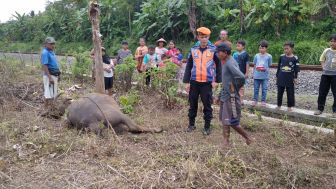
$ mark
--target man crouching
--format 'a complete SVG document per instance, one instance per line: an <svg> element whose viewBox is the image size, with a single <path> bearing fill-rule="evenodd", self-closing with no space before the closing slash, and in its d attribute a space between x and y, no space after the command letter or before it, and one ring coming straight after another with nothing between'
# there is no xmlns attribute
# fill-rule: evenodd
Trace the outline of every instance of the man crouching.
<svg viewBox="0 0 336 189"><path fill-rule="evenodd" d="M245 131L240 125L241 109L241 105L239 93L239 89L244 85L245 81L245 75L241 72L237 63L231 56L231 48L222 42L217 48L218 57L222 64L222 72L221 70L222 78L222 87L220 97L220 113L219 118L222 123L223 127L224 146L229 146L230 126L235 130L241 135L245 138L247 144L249 145L252 141L248 135Z"/></svg>

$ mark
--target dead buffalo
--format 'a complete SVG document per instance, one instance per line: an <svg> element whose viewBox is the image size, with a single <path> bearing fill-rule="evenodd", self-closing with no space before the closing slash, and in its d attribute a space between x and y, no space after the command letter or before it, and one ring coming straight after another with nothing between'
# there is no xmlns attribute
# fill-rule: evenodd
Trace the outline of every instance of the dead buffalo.
<svg viewBox="0 0 336 189"><path fill-rule="evenodd" d="M70 125L76 128L81 129L88 129L98 134L101 134L103 128L109 127L107 121L111 124L114 129L118 131L125 129L130 132L138 133L145 132L150 132L154 133L161 132L163 129L155 128L145 128L141 127L136 124L126 115L121 112L120 108L115 100L111 96L95 93L93 93L74 101L69 105L68 109L67 120ZM101 126L104 125L104 127Z"/></svg>

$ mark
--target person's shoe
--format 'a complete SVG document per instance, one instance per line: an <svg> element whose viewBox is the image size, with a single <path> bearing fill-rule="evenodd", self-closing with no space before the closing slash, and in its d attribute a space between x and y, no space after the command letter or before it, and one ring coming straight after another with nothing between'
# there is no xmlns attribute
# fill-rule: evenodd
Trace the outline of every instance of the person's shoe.
<svg viewBox="0 0 336 189"><path fill-rule="evenodd" d="M261 105L264 107L266 107L266 102L262 102Z"/></svg>
<svg viewBox="0 0 336 189"><path fill-rule="evenodd" d="M188 127L186 131L187 132L191 132L196 129L196 127L192 125L188 126Z"/></svg>
<svg viewBox="0 0 336 189"><path fill-rule="evenodd" d="M314 115L321 115L322 113L322 111L318 110L314 112Z"/></svg>
<svg viewBox="0 0 336 189"><path fill-rule="evenodd" d="M274 109L278 111L281 110L281 106L278 106Z"/></svg>
<svg viewBox="0 0 336 189"><path fill-rule="evenodd" d="M253 101L252 104L253 108L254 107L257 105L257 101Z"/></svg>
<svg viewBox="0 0 336 189"><path fill-rule="evenodd" d="M287 111L290 112L292 112L294 110L290 107L288 107Z"/></svg>
<svg viewBox="0 0 336 189"><path fill-rule="evenodd" d="M204 128L203 131L203 135L210 135L211 133L211 129L209 128Z"/></svg>

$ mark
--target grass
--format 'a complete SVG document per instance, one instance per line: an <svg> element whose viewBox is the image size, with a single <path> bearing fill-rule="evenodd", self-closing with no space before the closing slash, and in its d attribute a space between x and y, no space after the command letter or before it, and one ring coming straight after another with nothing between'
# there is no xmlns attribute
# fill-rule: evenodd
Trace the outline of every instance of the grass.
<svg viewBox="0 0 336 189"><path fill-rule="evenodd" d="M324 135L311 131L286 127L285 123L280 125L269 123L260 119L242 118L242 125L248 129L255 142L250 146L246 146L242 138L237 134L233 132L231 136L232 149L224 151L221 147L222 136L220 124L218 120L218 109L214 109L213 132L210 137L203 136L201 132L203 122L201 108L198 113L197 122L197 130L192 133L184 133L187 123L187 105L171 110L166 109L158 94L147 91L139 92L140 100L130 117L137 123L147 127L162 127L164 132L157 134L134 134L126 133L118 136L123 143L119 144L114 140L112 133L107 131L105 138L100 138L92 133L83 132L68 128L63 124L64 118L57 120L48 119L38 116L42 104L29 96L23 101L34 106L33 108L7 95L4 105L5 109L0 125L0 182L0 188L152 188L331 188L336 187L336 142L332 135ZM12 82L5 85L12 90L14 86L27 84L27 78L38 87L41 81L38 70L33 70L14 80L12 75L7 75ZM68 95L79 96L93 90L90 82L86 81L82 89ZM65 90L77 81L65 77L60 87ZM2 70L0 74L4 76L10 72ZM42 97L42 91L37 91L38 95Z"/></svg>

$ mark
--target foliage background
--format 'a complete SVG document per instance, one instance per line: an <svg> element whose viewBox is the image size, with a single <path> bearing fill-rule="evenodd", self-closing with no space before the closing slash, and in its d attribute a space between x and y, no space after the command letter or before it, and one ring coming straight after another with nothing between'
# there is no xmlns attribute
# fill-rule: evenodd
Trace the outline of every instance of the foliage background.
<svg viewBox="0 0 336 189"><path fill-rule="evenodd" d="M242 0L238 1L230 0L113 0L100 0L101 10L101 32L104 45L108 50L109 55L115 55L120 46L121 40L128 40L130 44L130 49L134 52L139 37L144 37L148 40L148 44L154 44L158 38L163 37L167 40L173 40L184 50L184 54L187 54L188 49L194 42L193 36L189 28L188 10L192 1L196 4L196 25L209 27L213 34L210 40L215 41L220 30L225 29L229 30L230 40L234 43L239 39L245 39L247 43L247 50L253 56L258 50L258 42L263 39L269 40L270 44L269 51L276 62L282 51L282 44L289 39L296 43L296 53L304 64L317 64L319 55L328 45L329 34L336 33L336 0ZM57 40L57 53L67 54L80 53L91 49L91 25L88 19L87 7L88 0L60 0L55 2L49 2L45 12L39 13L29 12L31 13L21 15L15 12L13 20L0 24L0 50L5 51L36 52L40 51L43 40L46 36L54 36ZM241 32L240 19L242 19L243 30ZM240 7L243 14L240 18Z"/></svg>

